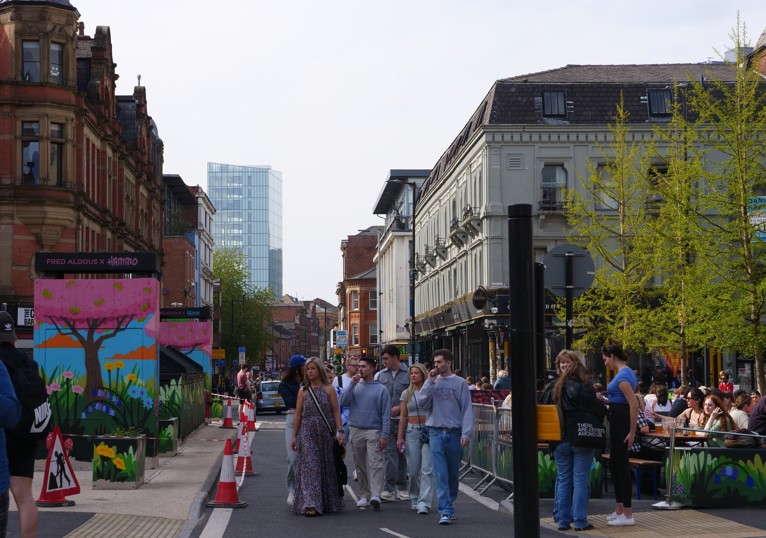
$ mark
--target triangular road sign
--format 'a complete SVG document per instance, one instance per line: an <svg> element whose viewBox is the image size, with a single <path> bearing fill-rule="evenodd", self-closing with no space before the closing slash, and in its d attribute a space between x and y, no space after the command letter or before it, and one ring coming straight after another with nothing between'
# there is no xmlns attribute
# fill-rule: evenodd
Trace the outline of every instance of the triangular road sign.
<svg viewBox="0 0 766 538"><path fill-rule="evenodd" d="M42 492L41 497L48 497L48 493L56 497L63 497L67 495L72 495L80 493L80 487L68 457L66 450L64 450L62 436L58 425L55 425L52 435L53 439L46 461Z"/></svg>

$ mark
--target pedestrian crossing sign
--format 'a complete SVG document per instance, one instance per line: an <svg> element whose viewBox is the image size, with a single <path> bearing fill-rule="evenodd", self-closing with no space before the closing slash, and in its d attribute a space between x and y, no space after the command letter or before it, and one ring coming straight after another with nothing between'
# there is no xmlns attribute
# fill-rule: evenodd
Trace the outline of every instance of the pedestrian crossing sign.
<svg viewBox="0 0 766 538"><path fill-rule="evenodd" d="M57 424L51 434L52 440L46 461L42 495L43 496L47 493L54 493L61 496L71 495L80 493L80 487L64 446L61 432Z"/></svg>

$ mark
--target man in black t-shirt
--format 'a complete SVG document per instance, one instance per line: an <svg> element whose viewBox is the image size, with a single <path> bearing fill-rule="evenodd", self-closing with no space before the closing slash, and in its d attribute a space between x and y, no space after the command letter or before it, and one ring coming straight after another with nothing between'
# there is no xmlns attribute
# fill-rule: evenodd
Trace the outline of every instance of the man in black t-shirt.
<svg viewBox="0 0 766 538"><path fill-rule="evenodd" d="M761 398L752 410L749 418L748 429L760 435L766 435L766 398Z"/></svg>

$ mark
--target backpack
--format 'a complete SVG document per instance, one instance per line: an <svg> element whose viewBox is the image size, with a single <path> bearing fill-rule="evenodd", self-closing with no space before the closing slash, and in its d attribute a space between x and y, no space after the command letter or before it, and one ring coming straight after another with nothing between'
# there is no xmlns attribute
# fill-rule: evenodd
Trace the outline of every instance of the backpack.
<svg viewBox="0 0 766 538"><path fill-rule="evenodd" d="M10 375L17 397L21 403L22 408L20 418L15 427L7 430L18 437L37 440L45 438L50 428L52 413L45 382L40 376L38 364L34 360L30 359L22 352L18 352L15 364L8 364L14 359L3 355L3 361Z"/></svg>

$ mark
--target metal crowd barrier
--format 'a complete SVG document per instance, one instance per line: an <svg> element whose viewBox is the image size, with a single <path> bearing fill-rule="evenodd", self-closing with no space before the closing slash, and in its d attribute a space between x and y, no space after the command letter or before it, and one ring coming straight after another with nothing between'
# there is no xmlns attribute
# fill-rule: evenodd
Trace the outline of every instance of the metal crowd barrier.
<svg viewBox="0 0 766 538"><path fill-rule="evenodd" d="M471 472L479 474L481 478L478 483L473 486L475 490L482 488L478 493L483 494L495 483L500 482L507 487L513 485L512 468L512 443L511 432L512 418L511 409L504 408L496 409L493 405L477 404L472 404L472 409L474 425L468 450L464 452L464 459L460 477L461 479Z"/></svg>

